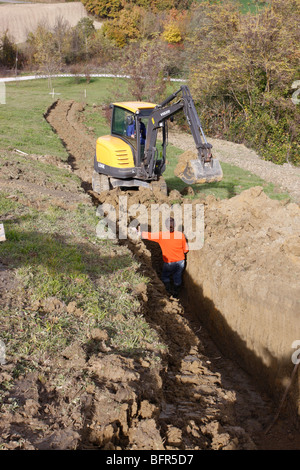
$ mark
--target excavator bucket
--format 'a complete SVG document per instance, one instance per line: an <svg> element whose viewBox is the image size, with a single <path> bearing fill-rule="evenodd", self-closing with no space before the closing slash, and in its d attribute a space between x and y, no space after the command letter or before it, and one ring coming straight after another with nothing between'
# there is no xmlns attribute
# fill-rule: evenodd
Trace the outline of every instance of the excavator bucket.
<svg viewBox="0 0 300 470"><path fill-rule="evenodd" d="M196 160L190 160L184 169L180 178L187 184L203 184L207 183L218 182L222 180L223 174L222 169L218 160L214 159L208 163L203 163L198 159Z"/></svg>
<svg viewBox="0 0 300 470"><path fill-rule="evenodd" d="M176 168L175 172L178 177L187 184L203 184L207 183L218 182L222 180L223 176L223 172L220 164L218 160L213 158L208 162L203 162L202 160L198 159L183 161L179 162Z"/></svg>

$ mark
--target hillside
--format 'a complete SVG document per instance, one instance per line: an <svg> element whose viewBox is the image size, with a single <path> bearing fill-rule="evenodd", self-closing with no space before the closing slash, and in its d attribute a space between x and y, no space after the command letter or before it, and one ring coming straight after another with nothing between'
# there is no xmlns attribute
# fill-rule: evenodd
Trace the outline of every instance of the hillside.
<svg viewBox="0 0 300 470"><path fill-rule="evenodd" d="M160 263L158 253L151 244L135 243L128 240L101 240L96 237L96 209L103 201L118 206L118 189L99 197L91 191L90 182L95 136L88 131L83 118L84 106L71 100L59 101L50 106L45 117L66 147L69 155L68 163L50 155L26 155L10 151L2 151L0 160L1 218L6 230L7 240L1 244L0 278L1 338L6 345L6 360L1 366L1 449L78 449L195 451L199 450L284 449L299 449L299 436L285 409L269 433L265 433L278 408L261 390L273 374L254 379L236 364L247 346L248 351L255 347L257 367L260 350L253 342L253 331L259 341L265 341L264 359L271 360L268 372L282 372L274 354L288 354L296 323L295 294L299 272L299 252L295 231L299 225L299 206L288 201L271 201L260 188L252 188L224 202L199 194L193 203L203 202L206 213L206 239L204 251L189 253L185 282L188 296L177 299L168 296L159 278ZM241 326L246 328L245 339L240 338L239 353L232 361L228 356L233 342L225 347L226 355L219 347L227 336L219 332L219 339L213 344L202 319L213 300L217 300L216 306L226 313L228 322L235 318L237 332ZM145 190L127 192L129 204L173 203L175 198L184 204L190 202L175 191L166 196ZM269 301L260 303L256 310L256 329L247 317L248 305L258 282L257 300L267 289ZM282 378L287 384L292 364L286 362ZM278 321L285 324L284 334L276 335ZM203 299L198 300L202 290L197 283L203 273ZM188 145L189 138L182 134L182 144ZM217 325L226 326L219 314ZM281 309L288 302L291 310ZM204 273L194 271L206 266ZM275 307L266 312L269 304Z"/></svg>
<svg viewBox="0 0 300 470"><path fill-rule="evenodd" d="M41 75L0 79L2 98L0 109L0 450L53 450L160 451L170 456L191 454L202 463L203 450L300 450L300 395L299 285L300 273L300 170L284 147L288 134L279 135L281 123L287 124L283 114L276 124L268 107L273 101L256 102L256 98L266 97L266 89L250 88L233 88L265 114L238 110L239 125L255 125L256 137L264 136L262 122L273 123L284 165L275 165L276 149L269 140L265 147L270 151L270 162L254 140L243 138L237 125L235 134L223 133L213 126L213 116L218 116L226 128L226 111L232 119L242 100L233 92L231 104L219 113L214 101L201 106L208 139L223 169L222 181L188 186L175 175L179 161L197 158L194 139L179 119L169 123L166 168L163 176L169 190L167 195L157 188L116 188L98 194L92 187L96 138L110 133L111 102L137 99L132 90L135 75L138 84L141 75L153 81L162 77L155 67L155 51L163 63L160 46L151 52L151 42L157 34L161 35L168 15L166 4L191 6L191 1L115 0L101 4L120 8L115 19L103 14L104 28L88 37L85 29L77 54L71 55L74 29L59 54L67 66L75 65L73 74L45 78L44 50L50 50L52 44L37 40L35 46L24 47L27 34L45 21L51 29L59 17L73 26L89 15L81 2L46 2L15 4L0 4L0 35L7 31L17 44L9 66L3 61L3 76L21 60L21 50L31 50L27 68L36 61ZM294 6L299 1L273 0L282 7L280 17L257 14L270 2L251 0L234 0L247 15L231 15L231 3L225 16L199 10L187 27L190 37L186 40L183 16L172 11L183 30L184 43L165 45L171 61L163 73L181 69L180 52L187 58L190 52L205 72L216 66L215 80L219 80L229 64L228 80L252 77L249 64L258 72L267 46L256 49L267 38L275 49L270 65L279 64L273 71L287 70L278 59L285 58L289 34L295 29L296 17L284 13L285 5ZM162 256L158 243L132 237L129 226L141 225L143 230L154 230L154 215L166 210L176 218L176 228L184 231L189 244L181 291L177 298L167 292L161 280ZM283 73L277 92L281 93L276 106L294 114L296 105L280 89L293 80ZM134 30L119 47L108 34L110 25L117 37ZM189 86L193 86L196 98L201 76L190 72ZM112 70L111 76L90 73L90 67ZM204 37L201 27L212 21L217 26ZM150 69L140 65L149 52ZM295 66L296 49L292 49L288 58ZM169 81L166 96L174 90L175 82ZM211 58L201 62L201 48ZM296 135L296 112L290 139ZM245 65L245 75L238 77L240 64ZM164 5L157 16L154 11L157 4ZM78 73L89 56L85 73ZM106 237L110 229L115 229L115 237ZM227 89L219 88L221 102ZM41 50L40 62L34 57L37 50ZM255 43L248 41L255 29ZM193 236L202 243L195 248ZM129 70L122 68L128 57ZM146 49L139 48L138 36ZM224 33L230 34L223 46ZM276 30L283 42L276 41ZM185 212L193 215L186 221Z"/></svg>
<svg viewBox="0 0 300 470"><path fill-rule="evenodd" d="M47 24L50 28L54 26L57 18L62 18L66 21L73 27L83 18L87 17L88 15L82 3L80 2L74 2L70 3L28 4L0 4L0 35L8 31L14 42L18 43L22 43L26 41L29 32L34 32L40 22ZM101 27L101 22L94 22L95 29Z"/></svg>
<svg viewBox="0 0 300 470"><path fill-rule="evenodd" d="M145 247L96 240L94 233L96 222L92 195L82 192L81 180L73 174L88 175L86 165L79 160L73 161L75 170L51 156L22 156L12 152L1 152L0 168L1 198L1 220L5 224L7 239L1 246L0 277L1 336L7 345L6 363L1 366L1 449L43 450L73 449L197 451L203 449L220 450L296 448L297 438L289 421L284 416L267 437L263 433L277 410L269 399L260 395L253 380L241 369L221 353L185 304L167 296L151 263L151 252ZM142 191L139 196L145 201L150 196ZM136 202L136 195L130 194L131 201Z"/></svg>

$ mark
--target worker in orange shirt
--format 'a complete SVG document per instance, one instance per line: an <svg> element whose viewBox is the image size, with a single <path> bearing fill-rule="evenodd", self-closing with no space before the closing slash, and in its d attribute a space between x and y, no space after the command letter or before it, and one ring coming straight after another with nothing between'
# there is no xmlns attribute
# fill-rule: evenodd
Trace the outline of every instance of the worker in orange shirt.
<svg viewBox="0 0 300 470"><path fill-rule="evenodd" d="M166 223L166 227L170 230L162 232L140 232L140 238L156 242L159 244L162 252L163 264L161 279L165 286L168 293L173 294L175 298L178 296L182 282L182 275L185 267L186 255L189 250L185 235L181 232L174 230L175 226L174 218L169 218ZM172 292L171 280L173 280L174 288Z"/></svg>

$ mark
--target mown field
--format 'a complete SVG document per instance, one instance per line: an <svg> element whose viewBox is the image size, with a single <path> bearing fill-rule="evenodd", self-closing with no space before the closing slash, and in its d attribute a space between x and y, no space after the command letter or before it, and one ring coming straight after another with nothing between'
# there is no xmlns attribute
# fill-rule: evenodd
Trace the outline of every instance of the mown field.
<svg viewBox="0 0 300 470"><path fill-rule="evenodd" d="M256 0L238 0L238 1L241 5L241 10L243 13L247 13L249 11L254 12L258 10L256 9L262 8L266 3L267 2Z"/></svg>

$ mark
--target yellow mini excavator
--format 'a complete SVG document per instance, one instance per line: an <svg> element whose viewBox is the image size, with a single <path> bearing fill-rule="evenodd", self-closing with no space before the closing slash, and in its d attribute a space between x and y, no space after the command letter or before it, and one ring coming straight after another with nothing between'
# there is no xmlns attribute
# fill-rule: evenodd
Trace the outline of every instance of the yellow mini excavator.
<svg viewBox="0 0 300 470"><path fill-rule="evenodd" d="M189 161L179 174L180 179L189 184L221 181L223 174L219 161L213 157L211 151L212 145L207 142L192 98L188 86L181 86L179 90L171 95L158 105L145 102L121 102L112 104L111 134L97 138L92 183L93 191L100 193L118 186L129 188L142 186L153 188L158 186L163 193L167 194L167 187L162 175L166 167L166 149L168 141L168 130L167 123L176 113L183 110L193 136L198 154L198 158ZM172 101L181 93L182 97L175 102Z"/></svg>

